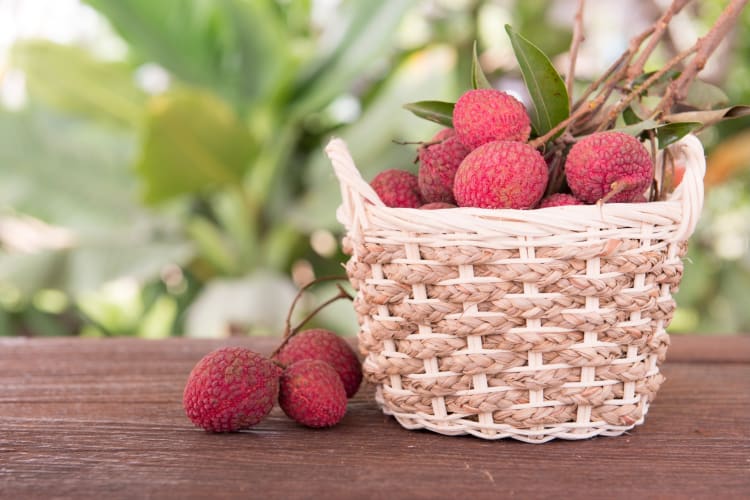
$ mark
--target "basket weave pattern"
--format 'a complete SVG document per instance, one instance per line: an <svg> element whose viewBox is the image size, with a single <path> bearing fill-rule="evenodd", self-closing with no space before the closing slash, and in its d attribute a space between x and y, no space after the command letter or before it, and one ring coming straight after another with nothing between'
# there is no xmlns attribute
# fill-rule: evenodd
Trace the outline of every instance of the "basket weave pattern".
<svg viewBox="0 0 750 500"><path fill-rule="evenodd" d="M376 398L385 413L393 415L406 429L424 428L448 435L469 434L489 439L510 437L530 442L544 442L554 438L579 439L599 435L618 435L641 423L664 377L658 371L670 340L665 330L676 308L672 295L679 285L687 238L694 228L702 203L703 152L697 139L690 136L672 148L673 157L687 165L685 179L669 201L662 202L558 207L528 211L471 209L427 210L386 208L360 176L343 142L334 138L327 149L342 187L343 202L338 215L348 230L343 249L352 256L345 267L356 293L355 307L360 323L359 342L366 379L377 385Z"/></svg>

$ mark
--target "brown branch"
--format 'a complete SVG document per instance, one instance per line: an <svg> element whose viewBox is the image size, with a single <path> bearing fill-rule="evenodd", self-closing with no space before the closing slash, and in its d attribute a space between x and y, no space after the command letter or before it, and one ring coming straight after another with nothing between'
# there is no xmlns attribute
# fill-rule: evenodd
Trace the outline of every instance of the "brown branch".
<svg viewBox="0 0 750 500"><path fill-rule="evenodd" d="M640 85L629 93L621 98L620 100L609 112L606 119L598 126L597 131L602 131L607 129L611 123L615 121L618 115L635 99L655 83L665 74L672 69L687 57L695 52L697 47L693 46L675 56L663 67L658 71L654 73Z"/></svg>
<svg viewBox="0 0 750 500"><path fill-rule="evenodd" d="M592 82L589 86L576 101L571 108L573 110L577 110L589 97L597 89L617 71L630 55L627 51L622 54L618 58L596 81Z"/></svg>
<svg viewBox="0 0 750 500"><path fill-rule="evenodd" d="M573 89L575 77L575 70L577 58L581 42L584 40L583 29L583 14L585 6L585 0L579 0L574 22L571 46L569 53L569 68L566 77L566 84L569 100L569 106L572 106L573 102Z"/></svg>
<svg viewBox="0 0 750 500"><path fill-rule="evenodd" d="M682 74L669 85L663 98L651 114L652 118L659 118L670 109L675 100L683 99L687 92L689 85L728 32L742 9L750 0L731 0L707 35L701 38L690 48L676 55L659 70L634 88L634 82L642 73L643 67L665 34L669 21L692 0L673 0L670 6L657 21L631 40L627 49L605 72L602 76L589 86L571 108L571 114L546 133L530 142L531 146L537 148L544 145L561 132L572 132L580 120L590 120L596 115L596 123L590 123L598 131L604 131L614 124L617 118L630 104L669 72L691 55L695 56ZM612 94L616 90L622 94L618 102L607 109L603 108ZM645 49L640 50L641 45L651 36ZM572 77L568 75L568 86ZM578 4L581 9L583 0ZM638 59L632 62L636 54Z"/></svg>
<svg viewBox="0 0 750 500"><path fill-rule="evenodd" d="M605 82L612 88L625 75L631 59L638 50L643 41L654 32L655 26L651 25L642 32L631 40L628 47L620 56L596 81L592 82L589 86L577 100L571 109L576 110Z"/></svg>
<svg viewBox="0 0 750 500"><path fill-rule="evenodd" d="M699 39L692 47L696 54L677 79L670 84L656 109L659 115L671 109L674 103L684 99L687 94L690 85L697 75L704 67L710 56L725 37L737 20L742 10L749 0L731 0L707 34Z"/></svg>
<svg viewBox="0 0 750 500"><path fill-rule="evenodd" d="M645 64L661 40L672 18L684 8L691 0L674 0L670 6L655 23L655 28L646 46L641 52L636 60L627 70L627 78L629 82L634 81L638 76L642 74Z"/></svg>
<svg viewBox="0 0 750 500"><path fill-rule="evenodd" d="M606 96L601 92L597 97L587 103L586 107L580 106L567 118L559 123L545 134L529 142L532 147L537 148L545 144L553 137L568 127L572 123L583 116L602 105Z"/></svg>

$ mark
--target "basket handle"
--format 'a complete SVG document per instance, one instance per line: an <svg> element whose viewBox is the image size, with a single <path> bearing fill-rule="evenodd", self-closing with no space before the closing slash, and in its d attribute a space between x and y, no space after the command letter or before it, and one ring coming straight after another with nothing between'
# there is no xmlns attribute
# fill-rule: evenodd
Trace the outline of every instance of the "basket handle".
<svg viewBox="0 0 750 500"><path fill-rule="evenodd" d="M682 181L672 195L672 199L680 200L682 205L682 219L674 237L674 241L686 241L694 231L702 210L704 199L704 179L706 168L706 163L703 146L698 138L693 135L688 135L671 147L676 156L681 157L685 165L685 173Z"/></svg>
<svg viewBox="0 0 750 500"><path fill-rule="evenodd" d="M360 225L365 224L367 219L365 215L364 204L369 203L378 206L386 206L369 184L365 182L355 164L346 144L342 139L334 137L329 142L325 149L326 153L332 164L335 174L339 181L342 197L342 205L337 215L340 221L350 230L356 232L362 229Z"/></svg>

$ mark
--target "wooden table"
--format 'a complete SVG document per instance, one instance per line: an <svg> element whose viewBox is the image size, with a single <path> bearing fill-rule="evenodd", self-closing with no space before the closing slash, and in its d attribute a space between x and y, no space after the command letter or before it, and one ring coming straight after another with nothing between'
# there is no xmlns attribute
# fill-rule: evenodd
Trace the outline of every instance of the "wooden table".
<svg viewBox="0 0 750 500"><path fill-rule="evenodd" d="M461 498L545 497L638 498L750 498L750 337L674 337L663 370L668 379L643 424L628 435L533 445L507 440L490 442L470 437L448 437L422 431L408 431L380 413L372 400L372 388L364 387L350 403L344 422L329 430L308 430L288 420L278 408L252 431L235 434L209 434L194 427L184 415L180 400L187 375L198 358L219 345L241 344L268 354L277 340L252 337L227 341L107 339L0 339L0 497L6 499L43 498L135 498L158 497L191 498Z"/></svg>

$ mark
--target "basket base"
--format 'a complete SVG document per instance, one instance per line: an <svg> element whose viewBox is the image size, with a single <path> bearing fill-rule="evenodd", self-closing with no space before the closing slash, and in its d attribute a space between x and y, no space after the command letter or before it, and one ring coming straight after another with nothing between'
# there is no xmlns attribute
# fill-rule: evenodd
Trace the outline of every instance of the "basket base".
<svg viewBox="0 0 750 500"><path fill-rule="evenodd" d="M509 438L532 444L541 444L555 439L572 440L578 440L587 439L598 436L618 436L643 423L650 404L644 400L642 417L629 426L616 426L603 421L584 424L574 422L523 429L504 424L489 424L471 421L457 416L455 424L446 423L444 418L437 421L433 415L414 413L403 413L394 411L386 404L382 395L382 386L376 386L375 399L384 414L391 416L404 428L410 430L427 430L440 434L451 436L470 435L484 439L493 440Z"/></svg>

